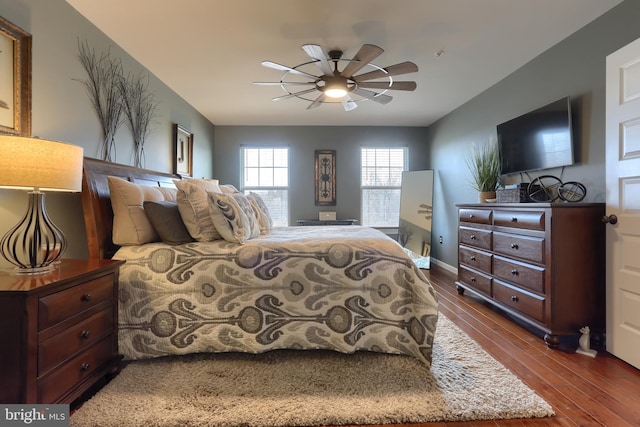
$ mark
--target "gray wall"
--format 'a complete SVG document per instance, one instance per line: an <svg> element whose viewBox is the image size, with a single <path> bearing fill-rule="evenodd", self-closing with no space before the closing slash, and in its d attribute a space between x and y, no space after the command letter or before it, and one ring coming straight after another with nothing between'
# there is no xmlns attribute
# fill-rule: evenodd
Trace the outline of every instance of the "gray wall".
<svg viewBox="0 0 640 427"><path fill-rule="evenodd" d="M294 224L297 219L317 219L319 211L335 211L338 218L360 219L360 148L364 146L393 146L409 148L409 166L411 170L425 169L428 165L428 153L425 141L425 128L405 127L290 127L238 126L215 126L214 177L223 182L239 186L241 174L239 153L241 145L288 146L290 159L290 224ZM336 160L337 202L336 206L315 206L314 181L314 152L318 149L329 149L336 150Z"/></svg>
<svg viewBox="0 0 640 427"><path fill-rule="evenodd" d="M640 1L626 0L611 11L542 54L503 80L428 128L428 137L431 160L430 167L437 171L434 197L433 230L434 242L441 235L444 241L442 245L434 243L432 255L437 259L451 266L457 266L457 216L456 203L475 203L478 196L468 183L470 176L462 153L468 153L473 143L483 143L496 136L495 125L565 96L571 96L577 151L577 165L565 168L562 181L580 181L588 188L587 201L604 202L605 178L605 57L640 36ZM543 173L560 176L561 169L551 169ZM520 182L520 176L515 176L510 182ZM530 174L534 179L538 174Z"/></svg>
<svg viewBox="0 0 640 427"><path fill-rule="evenodd" d="M32 134L42 138L58 140L82 146L87 157L97 157L100 138L99 122L81 84L73 79L83 79L87 76L77 59L78 40L85 41L100 54L110 48L112 56L121 58L126 72L136 74L145 69L63 0L0 0L0 15L31 34L33 39L32 68ZM157 122L145 145L146 168L172 173L172 123L178 123L195 133L194 176L210 176L212 172L211 162L213 146L214 126L180 97L151 74L149 86L160 103ZM48 211L55 223L62 228L70 241L70 247L65 257L83 258L87 256L86 240L79 194L48 193L47 198ZM0 189L0 235L4 234L26 212L27 202L26 192ZM132 164L133 145L130 133L124 125L117 134L117 163ZM8 265L0 258L0 268Z"/></svg>

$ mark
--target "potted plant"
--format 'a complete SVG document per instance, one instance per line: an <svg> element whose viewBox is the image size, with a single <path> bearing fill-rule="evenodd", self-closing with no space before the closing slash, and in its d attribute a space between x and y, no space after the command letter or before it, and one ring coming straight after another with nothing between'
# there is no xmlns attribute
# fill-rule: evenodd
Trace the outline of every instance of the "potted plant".
<svg viewBox="0 0 640 427"><path fill-rule="evenodd" d="M500 175L500 161L498 147L496 141L492 141L479 147L474 144L471 155L467 159L467 164L472 176L471 184L479 193L479 202L484 204L487 200L495 199L496 195L496 191L499 185Z"/></svg>

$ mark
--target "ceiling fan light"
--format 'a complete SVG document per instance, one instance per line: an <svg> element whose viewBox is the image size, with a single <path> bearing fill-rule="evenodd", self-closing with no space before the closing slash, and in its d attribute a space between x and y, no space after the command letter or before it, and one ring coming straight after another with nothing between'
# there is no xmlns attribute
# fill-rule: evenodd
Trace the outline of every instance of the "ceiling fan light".
<svg viewBox="0 0 640 427"><path fill-rule="evenodd" d="M324 91L324 94L329 97L334 98L342 98L342 97L346 96L347 92L346 88L344 86L338 85L330 85L332 86L327 86Z"/></svg>

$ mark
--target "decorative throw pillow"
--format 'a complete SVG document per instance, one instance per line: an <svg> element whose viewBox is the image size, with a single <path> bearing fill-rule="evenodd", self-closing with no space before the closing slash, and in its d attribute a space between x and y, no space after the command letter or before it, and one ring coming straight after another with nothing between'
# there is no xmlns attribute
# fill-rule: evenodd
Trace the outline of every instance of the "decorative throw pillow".
<svg viewBox="0 0 640 427"><path fill-rule="evenodd" d="M211 219L207 198L207 192L221 193L219 186L210 180L192 179L186 179L184 180L174 180L177 188L177 204L183 222L192 237L198 241L211 241L218 240L222 238L220 234L216 229Z"/></svg>
<svg viewBox="0 0 640 427"><path fill-rule="evenodd" d="M114 213L112 239L115 245L139 245L160 240L159 237L145 214L143 205L144 201L176 200L176 189L136 184L130 182L122 178L109 176L108 180L112 209Z"/></svg>
<svg viewBox="0 0 640 427"><path fill-rule="evenodd" d="M163 242L172 245L177 245L194 241L183 222L177 206L177 202L173 201L163 201L157 202L145 201L143 205L145 213L153 227Z"/></svg>
<svg viewBox="0 0 640 427"><path fill-rule="evenodd" d="M255 213L260 229L260 233L265 235L270 234L271 230L273 226L273 222L268 209L266 205L260 195L256 193L250 192L247 197Z"/></svg>
<svg viewBox="0 0 640 427"><path fill-rule="evenodd" d="M239 191L236 187L230 184L221 184L223 185L219 185L219 186L223 193L238 193Z"/></svg>
<svg viewBox="0 0 640 427"><path fill-rule="evenodd" d="M217 229L225 240L242 244L246 243L247 240L260 236L260 230L252 207L245 195L241 193L218 193L210 192L208 195L208 201L211 219Z"/></svg>

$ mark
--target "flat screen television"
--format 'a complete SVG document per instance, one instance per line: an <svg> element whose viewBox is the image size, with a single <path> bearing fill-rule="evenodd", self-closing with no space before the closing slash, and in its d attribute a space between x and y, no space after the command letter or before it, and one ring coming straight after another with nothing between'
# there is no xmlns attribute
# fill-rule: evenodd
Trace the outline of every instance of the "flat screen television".
<svg viewBox="0 0 640 427"><path fill-rule="evenodd" d="M504 175L566 166L574 164L573 137L571 115L570 98L566 97L510 120L497 126L498 145L501 162L501 174Z"/></svg>

